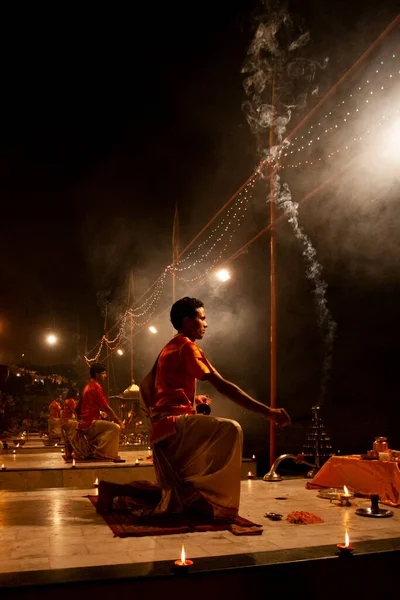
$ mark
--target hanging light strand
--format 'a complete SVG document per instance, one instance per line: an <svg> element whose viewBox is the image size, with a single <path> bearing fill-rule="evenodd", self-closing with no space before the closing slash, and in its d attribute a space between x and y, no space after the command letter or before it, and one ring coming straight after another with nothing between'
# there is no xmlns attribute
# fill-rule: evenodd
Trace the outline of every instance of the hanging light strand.
<svg viewBox="0 0 400 600"><path fill-rule="evenodd" d="M383 85L381 79L373 89L374 80L370 78L366 79L364 84L359 86L355 93L350 93L346 99L337 103L337 107L343 108L346 104L345 115L337 119L331 126L327 126L326 121L330 119L333 113L329 110L319 122L309 126L308 131L300 137L294 137L293 142L289 142L289 147L283 154L283 158L305 151L309 147L318 142L324 142L328 134L335 133L343 128L343 124L348 124L353 118L357 117L372 105L375 98L384 92L390 91L392 85L398 77L400 72L396 66L389 62L389 72L384 81L387 80L388 84ZM360 99L357 94L360 92L366 96L356 108L351 108L347 109L347 105ZM392 61L397 59L396 54L392 54ZM380 74L380 69L376 67L375 72ZM307 139L309 134L314 136L310 139ZM387 64L383 61L380 61L380 65ZM293 143L297 141L297 144Z"/></svg>

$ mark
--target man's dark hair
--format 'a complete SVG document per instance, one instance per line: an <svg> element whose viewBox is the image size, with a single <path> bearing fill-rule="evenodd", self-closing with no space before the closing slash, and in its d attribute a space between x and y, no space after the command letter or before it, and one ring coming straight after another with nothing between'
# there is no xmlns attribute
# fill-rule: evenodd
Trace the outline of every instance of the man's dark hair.
<svg viewBox="0 0 400 600"><path fill-rule="evenodd" d="M95 363L90 366L90 374L91 378L95 378L97 374L103 373L103 372L107 371L106 367L103 364L99 363Z"/></svg>
<svg viewBox="0 0 400 600"><path fill-rule="evenodd" d="M170 315L170 319L172 324L175 329L179 331L183 325L183 321L185 317L194 318L196 315L196 309L204 307L204 305L202 301L196 298L184 297L174 303L171 309Z"/></svg>

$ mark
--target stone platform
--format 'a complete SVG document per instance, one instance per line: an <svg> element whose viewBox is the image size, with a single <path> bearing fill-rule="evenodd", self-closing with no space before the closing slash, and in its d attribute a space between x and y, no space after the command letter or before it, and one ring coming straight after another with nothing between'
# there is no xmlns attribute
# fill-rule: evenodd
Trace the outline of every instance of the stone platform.
<svg viewBox="0 0 400 600"><path fill-rule="evenodd" d="M177 598L190 596L191 600L219 600L222 594L232 600L261 594L285 599L300 596L308 599L367 598L385 595L392 597L397 585L400 553L400 509L393 509L394 517L382 519L370 519L356 516L356 507L369 505L369 500L356 498L350 508L341 507L318 497L316 490L306 490L304 478L272 483L255 480L242 481L240 514L264 526L264 534L257 536L235 536L227 531L186 533L182 535L116 538L86 496L93 493L93 488L76 490L70 488L30 491L0 491L0 587L2 600L50 600L55 597L59 600L84 600L90 596L101 598L110 596L154 598L161 595ZM290 511L311 511L323 519L323 523L308 525L294 525L285 518ZM174 562L180 555L183 542L187 556L194 563L186 577L174 571ZM343 542L346 526L354 549L354 555L348 559L338 558L336 544ZM274 522L265 517L266 511L279 512L284 515L283 521Z"/></svg>
<svg viewBox="0 0 400 600"><path fill-rule="evenodd" d="M156 481L155 473L152 459L148 460L149 452L147 448L135 449L131 446L120 447L120 456L127 461L123 463L102 462L98 461L79 463L74 467L69 463L65 463L59 447L32 449L27 448L9 449L0 454L0 468L3 464L6 470L0 470L0 490L30 490L52 488L92 488L96 478L118 483L128 483L135 480L147 480L152 482ZM256 461L251 459L243 459L242 466L242 479L246 479L249 471L256 475Z"/></svg>

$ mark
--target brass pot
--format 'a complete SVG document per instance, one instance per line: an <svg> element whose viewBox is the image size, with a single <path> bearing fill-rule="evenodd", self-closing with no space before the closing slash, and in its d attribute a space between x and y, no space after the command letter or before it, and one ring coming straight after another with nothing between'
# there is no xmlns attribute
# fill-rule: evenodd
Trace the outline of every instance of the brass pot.
<svg viewBox="0 0 400 600"><path fill-rule="evenodd" d="M378 453L381 452L387 452L389 449L388 443L386 437L377 437L374 442L373 444L373 448L374 452Z"/></svg>

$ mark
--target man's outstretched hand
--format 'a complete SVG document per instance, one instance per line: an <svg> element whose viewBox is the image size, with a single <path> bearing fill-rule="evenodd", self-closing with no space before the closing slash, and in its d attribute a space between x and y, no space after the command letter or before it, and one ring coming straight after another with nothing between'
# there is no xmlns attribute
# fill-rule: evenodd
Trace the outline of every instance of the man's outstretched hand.
<svg viewBox="0 0 400 600"><path fill-rule="evenodd" d="M282 428L290 424L291 420L290 416L289 415L284 408L270 408L270 413L269 418L276 423L279 428Z"/></svg>
<svg viewBox="0 0 400 600"><path fill-rule="evenodd" d="M196 395L195 398L195 403L196 405L201 404L206 404L211 405L212 401L210 397L206 395Z"/></svg>

